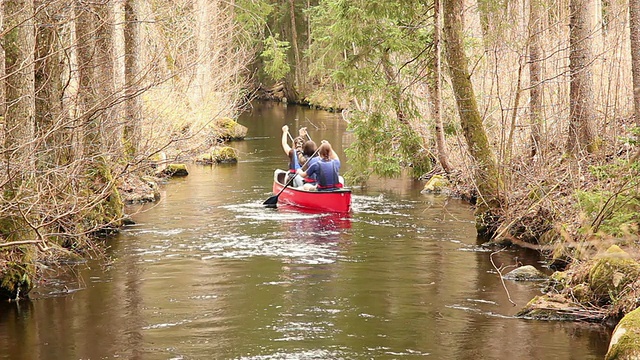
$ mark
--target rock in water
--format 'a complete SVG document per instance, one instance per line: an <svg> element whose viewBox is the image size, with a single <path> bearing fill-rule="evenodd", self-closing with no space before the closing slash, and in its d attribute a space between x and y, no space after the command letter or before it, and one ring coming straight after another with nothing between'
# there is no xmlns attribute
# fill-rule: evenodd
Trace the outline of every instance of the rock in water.
<svg viewBox="0 0 640 360"><path fill-rule="evenodd" d="M530 265L525 265L515 269L503 276L504 279L519 281L530 281L545 280L549 277L534 267Z"/></svg>

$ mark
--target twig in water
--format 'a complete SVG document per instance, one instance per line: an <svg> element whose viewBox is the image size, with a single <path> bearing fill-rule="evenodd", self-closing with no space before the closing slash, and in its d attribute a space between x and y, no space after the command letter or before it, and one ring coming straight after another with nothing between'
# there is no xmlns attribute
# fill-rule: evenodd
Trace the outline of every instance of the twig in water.
<svg viewBox="0 0 640 360"><path fill-rule="evenodd" d="M517 305L511 298L508 290L504 281L501 270L497 267L493 259L493 255L494 255L504 250L505 249L501 249L490 254L490 260L494 268L498 273L503 287L507 295L509 302L513 304L513 307Z"/></svg>
<svg viewBox="0 0 640 360"><path fill-rule="evenodd" d="M315 130L317 130L320 128L312 122L310 120L308 117L305 117L305 120L315 128Z"/></svg>

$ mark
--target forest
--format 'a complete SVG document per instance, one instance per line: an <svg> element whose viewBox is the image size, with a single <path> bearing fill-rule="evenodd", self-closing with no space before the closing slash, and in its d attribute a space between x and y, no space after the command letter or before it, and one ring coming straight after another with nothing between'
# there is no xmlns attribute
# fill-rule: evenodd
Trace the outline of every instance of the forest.
<svg viewBox="0 0 640 360"><path fill-rule="evenodd" d="M121 228L124 218L123 187L150 174L152 161L161 152L171 159L187 159L216 142L218 119L235 118L257 98L291 103L339 112L357 139L346 152L350 167L349 182L363 184L372 176L393 177L408 171L417 179L446 178L448 195L461 197L473 203L478 234L496 244L534 248L548 257L551 264L565 273L559 294L586 283L588 288L580 302L616 320L637 307L639 214L640 52L640 2L632 0L431 0L425 1L295 0L10 0L1 2L0 94L2 169L0 173L0 261L2 298L18 299L30 291L41 264L101 253L100 238ZM624 255L624 269L613 266L605 272L622 274L609 289L589 284L589 261L612 246Z"/></svg>

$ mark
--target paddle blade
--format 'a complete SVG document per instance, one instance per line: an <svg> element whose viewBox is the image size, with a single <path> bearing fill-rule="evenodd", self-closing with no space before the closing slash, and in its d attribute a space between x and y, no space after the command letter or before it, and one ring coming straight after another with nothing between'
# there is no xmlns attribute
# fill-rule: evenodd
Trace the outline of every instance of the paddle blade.
<svg viewBox="0 0 640 360"><path fill-rule="evenodd" d="M263 204L264 205L267 207L271 208L275 208L277 204L278 200L278 196L276 195L274 195L266 200Z"/></svg>

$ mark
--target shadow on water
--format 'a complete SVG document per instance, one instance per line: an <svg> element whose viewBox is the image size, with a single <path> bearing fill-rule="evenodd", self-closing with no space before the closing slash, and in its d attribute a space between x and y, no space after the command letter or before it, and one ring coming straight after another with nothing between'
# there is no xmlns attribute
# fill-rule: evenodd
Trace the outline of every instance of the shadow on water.
<svg viewBox="0 0 640 360"><path fill-rule="evenodd" d="M354 187L353 212L346 215L307 212L284 206L267 210L261 203L270 196L273 169L287 165L279 142L281 125L308 126L314 139L328 139L341 155L350 138L339 115L273 104L257 107L239 120L250 128L247 141L235 143L241 155L237 166L191 166L188 178L171 180L164 188L162 202L142 207L134 216L135 224L110 241L107 263L93 261L75 267L71 277L61 279L50 293L42 286L36 301L0 305L0 359L78 359L82 358L173 359L351 359L390 358L477 359L601 359L606 352L610 330L591 324L539 322L513 318L519 309L540 292L540 283L505 282L504 288L490 258L493 251L477 240L470 206L458 200L420 194L421 183L404 177L391 180L372 179L367 187ZM492 256L498 268L519 263L542 267L537 253L508 248Z"/></svg>

